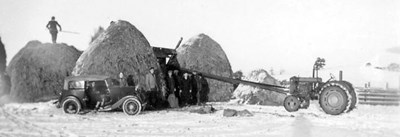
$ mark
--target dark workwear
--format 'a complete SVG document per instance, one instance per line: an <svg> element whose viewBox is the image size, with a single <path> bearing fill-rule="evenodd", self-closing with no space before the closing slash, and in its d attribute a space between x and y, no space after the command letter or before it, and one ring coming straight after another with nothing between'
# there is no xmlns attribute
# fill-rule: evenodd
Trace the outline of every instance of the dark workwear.
<svg viewBox="0 0 400 137"><path fill-rule="evenodd" d="M51 20L51 22L50 20L46 26L49 30L50 33L52 37L52 42L55 43L56 43L58 31L57 26L60 28L60 32L62 30L61 27L57 21L53 20Z"/></svg>

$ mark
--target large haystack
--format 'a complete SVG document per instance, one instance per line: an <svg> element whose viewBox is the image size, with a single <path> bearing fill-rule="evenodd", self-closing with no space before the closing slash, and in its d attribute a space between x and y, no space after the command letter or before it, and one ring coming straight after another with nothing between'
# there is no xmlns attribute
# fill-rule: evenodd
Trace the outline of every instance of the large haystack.
<svg viewBox="0 0 400 137"><path fill-rule="evenodd" d="M6 74L2 74L4 75L0 75L0 97L4 95L8 95L10 91L11 85L10 81L10 77Z"/></svg>
<svg viewBox="0 0 400 137"><path fill-rule="evenodd" d="M204 34L200 34L195 36L190 39L184 44L180 46L177 50L177 59L179 63L180 67L197 71L225 77L232 77L232 71L230 63L225 53L219 44L208 36ZM233 88L233 85L228 83L218 81L210 79L207 79L210 87L210 92L208 96L210 101L226 101L230 99Z"/></svg>
<svg viewBox="0 0 400 137"><path fill-rule="evenodd" d="M163 78L164 77L160 70L160 67L149 43L141 32L134 26L128 22L120 20L116 22L112 22L108 28L96 38L84 52L78 60L74 69L73 75L91 75L95 74L100 75L107 75L117 79L121 72L124 74L125 78L129 75L133 75L133 78L136 84L145 85L145 76L149 71L149 67L154 67L160 76L159 83L161 87L165 87L165 82Z"/></svg>
<svg viewBox="0 0 400 137"><path fill-rule="evenodd" d="M45 100L58 95L55 94L60 92L63 86L63 81L66 76L70 75L77 59L80 56L81 52L74 47L66 44L58 44L42 43L38 41L29 41L27 45L18 52L12 59L8 67L7 68L7 72L10 76L11 80L11 87L10 96L20 101L27 102L31 102L39 100Z"/></svg>
<svg viewBox="0 0 400 137"><path fill-rule="evenodd" d="M256 87L240 84L234 92L233 95L235 98L239 99L240 103L247 104L272 105L282 105L283 101L286 96L286 95L271 91L263 89ZM261 83L276 85L280 85L278 81L270 75L269 75L267 71L266 71L262 69L258 70L255 70L251 72L246 76L245 75L244 80L246 80Z"/></svg>

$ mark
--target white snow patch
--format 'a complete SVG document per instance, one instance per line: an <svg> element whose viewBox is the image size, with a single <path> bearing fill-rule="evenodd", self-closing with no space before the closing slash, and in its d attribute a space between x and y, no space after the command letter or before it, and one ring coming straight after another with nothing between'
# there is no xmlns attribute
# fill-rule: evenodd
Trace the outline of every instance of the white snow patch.
<svg viewBox="0 0 400 137"><path fill-rule="evenodd" d="M84 115L68 115L63 113L61 109L56 109L51 102L40 103L8 104L0 108L0 136L49 136L54 135L58 136L63 135L76 136L278 136L286 137L289 136L301 137L338 136L350 136L354 137L375 136L380 136L389 137L400 136L400 107L396 106L376 106L360 105L353 111L336 116L328 115L321 111L317 101L313 101L308 109L302 109L297 112L292 113L288 112L281 106L238 105L234 101L227 103L211 103L218 111L212 114L203 114L191 113L185 110L194 109L198 107L192 107L181 109L171 109L159 111L145 111L141 114L137 116L127 116L122 111L108 112L88 113ZM222 117L223 110L228 108L242 110L246 109L253 113L254 117Z"/></svg>

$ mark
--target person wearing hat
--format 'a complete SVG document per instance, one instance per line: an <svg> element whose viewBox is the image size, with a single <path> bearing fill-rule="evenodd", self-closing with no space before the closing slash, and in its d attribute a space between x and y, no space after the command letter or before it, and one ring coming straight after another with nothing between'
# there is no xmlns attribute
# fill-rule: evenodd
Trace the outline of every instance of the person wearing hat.
<svg viewBox="0 0 400 137"><path fill-rule="evenodd" d="M168 95L167 94L168 98L168 100L167 98L169 104L171 108L175 108L179 107L178 99L177 99L175 95L176 89L175 81L174 78L172 70L169 70L168 73L168 75L166 79L166 83Z"/></svg>
<svg viewBox="0 0 400 137"><path fill-rule="evenodd" d="M52 42L55 43L56 43L58 31L57 26L58 26L60 31L62 31L62 29L59 23L56 21L54 16L52 16L51 19L46 26L46 27L49 31L52 37Z"/></svg>
<svg viewBox="0 0 400 137"><path fill-rule="evenodd" d="M189 78L188 73L184 73L184 74L183 78L181 82L182 82L180 94L182 107L183 106L185 106L189 104L191 99L192 85L191 80Z"/></svg>
<svg viewBox="0 0 400 137"><path fill-rule="evenodd" d="M146 75L146 80L145 82L148 93L148 97L149 105L153 105L151 106L155 107L157 100L157 96L159 88L158 89L157 79L157 75L156 77L154 70L155 72L154 67L150 67L149 72L151 72Z"/></svg>
<svg viewBox="0 0 400 137"><path fill-rule="evenodd" d="M194 105L198 103L198 99L199 99L197 95L198 95L198 91L202 90L201 89L201 85L199 79L198 74L195 70L195 72L193 72L193 75L191 79L192 83L192 89L191 96L192 96L191 100L191 104Z"/></svg>
<svg viewBox="0 0 400 137"><path fill-rule="evenodd" d="M175 95L178 99L180 103L181 102L180 99L180 92L179 92L181 88L181 80L182 78L179 72L179 70L174 70L173 73L175 83L176 93L175 91Z"/></svg>
<svg viewBox="0 0 400 137"><path fill-rule="evenodd" d="M168 94L175 94L176 89L175 82L175 81L172 70L169 70L168 73L168 77L167 75L166 81L167 85L165 86L167 86L167 90Z"/></svg>

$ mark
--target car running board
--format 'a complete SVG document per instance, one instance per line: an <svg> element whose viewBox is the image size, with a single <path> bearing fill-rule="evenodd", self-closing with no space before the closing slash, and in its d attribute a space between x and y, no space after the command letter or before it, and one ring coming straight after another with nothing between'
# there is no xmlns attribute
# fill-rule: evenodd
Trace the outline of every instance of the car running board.
<svg viewBox="0 0 400 137"><path fill-rule="evenodd" d="M99 112L108 111L112 110L112 108L110 104L109 106L107 106L103 107L98 110Z"/></svg>

